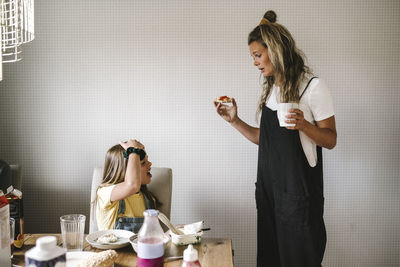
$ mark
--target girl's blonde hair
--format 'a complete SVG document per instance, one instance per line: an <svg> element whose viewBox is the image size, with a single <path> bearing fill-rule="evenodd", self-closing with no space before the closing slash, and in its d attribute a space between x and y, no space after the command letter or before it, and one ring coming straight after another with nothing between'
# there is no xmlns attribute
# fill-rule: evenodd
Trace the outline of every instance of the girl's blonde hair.
<svg viewBox="0 0 400 267"><path fill-rule="evenodd" d="M104 169L102 183L100 187L116 184L123 182L125 178L126 166L126 160L123 155L124 148L119 144L112 147L107 151L105 159Z"/></svg>
<svg viewBox="0 0 400 267"><path fill-rule="evenodd" d="M263 105L265 104L270 94L271 90L276 78L278 78L281 84L281 93L280 98L281 102L299 102L299 86L306 73L312 73L309 67L305 65L305 57L303 52L297 48L294 40L289 31L282 25L276 22L277 17L275 12L271 10L266 12L261 22L248 36L248 45L256 41L260 43L268 49L268 55L274 70L274 76L264 77L263 90L259 100L257 113L257 117L261 113Z"/></svg>

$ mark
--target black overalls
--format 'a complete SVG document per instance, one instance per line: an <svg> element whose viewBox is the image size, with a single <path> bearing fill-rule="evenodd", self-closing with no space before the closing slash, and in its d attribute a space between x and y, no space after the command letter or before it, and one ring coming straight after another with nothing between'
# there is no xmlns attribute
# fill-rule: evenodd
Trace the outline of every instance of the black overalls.
<svg viewBox="0 0 400 267"><path fill-rule="evenodd" d="M258 166L256 189L257 223L257 267L320 267L322 261L326 243L326 235L323 217L323 208L324 204L323 191L322 155L321 147L317 147L318 161L316 167L310 167L302 148L298 130L289 130L284 127L280 127L276 111L273 111L264 105L262 112L260 127ZM308 85L303 92L307 89Z"/></svg>

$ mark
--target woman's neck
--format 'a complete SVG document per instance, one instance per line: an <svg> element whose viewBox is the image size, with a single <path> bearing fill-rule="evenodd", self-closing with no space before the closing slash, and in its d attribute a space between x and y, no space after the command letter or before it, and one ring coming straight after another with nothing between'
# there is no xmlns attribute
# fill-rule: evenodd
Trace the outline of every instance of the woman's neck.
<svg viewBox="0 0 400 267"><path fill-rule="evenodd" d="M275 75L274 78L274 84L279 87L281 87L282 83L279 75Z"/></svg>

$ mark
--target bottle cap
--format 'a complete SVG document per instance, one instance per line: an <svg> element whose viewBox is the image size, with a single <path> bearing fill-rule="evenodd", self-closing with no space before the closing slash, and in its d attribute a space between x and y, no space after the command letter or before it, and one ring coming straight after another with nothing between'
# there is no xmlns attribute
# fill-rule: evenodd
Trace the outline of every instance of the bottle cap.
<svg viewBox="0 0 400 267"><path fill-rule="evenodd" d="M194 262L198 260L198 253L196 249L194 248L192 244L190 244L187 249L184 250L184 256L183 258L185 262Z"/></svg>
<svg viewBox="0 0 400 267"><path fill-rule="evenodd" d="M152 216L157 217L159 213L158 210L152 209L148 209L143 212L144 216Z"/></svg>
<svg viewBox="0 0 400 267"><path fill-rule="evenodd" d="M56 237L54 236L45 236L37 239L36 243L37 247L38 247L42 250L51 250L55 248L57 244Z"/></svg>

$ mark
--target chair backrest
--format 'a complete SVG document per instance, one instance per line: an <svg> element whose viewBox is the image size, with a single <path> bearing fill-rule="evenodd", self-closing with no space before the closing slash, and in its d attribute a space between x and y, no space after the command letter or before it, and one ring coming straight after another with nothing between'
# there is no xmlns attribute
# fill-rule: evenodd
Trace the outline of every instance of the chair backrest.
<svg viewBox="0 0 400 267"><path fill-rule="evenodd" d="M151 182L148 186L149 191L153 193L162 204L163 205L158 209L163 213L170 219L171 204L172 188L172 169L168 168L156 167L151 168L152 177ZM97 188L101 184L103 172L103 167L95 167L92 178L91 191L90 218L89 233L92 233L98 231L97 223L95 213L95 201Z"/></svg>

